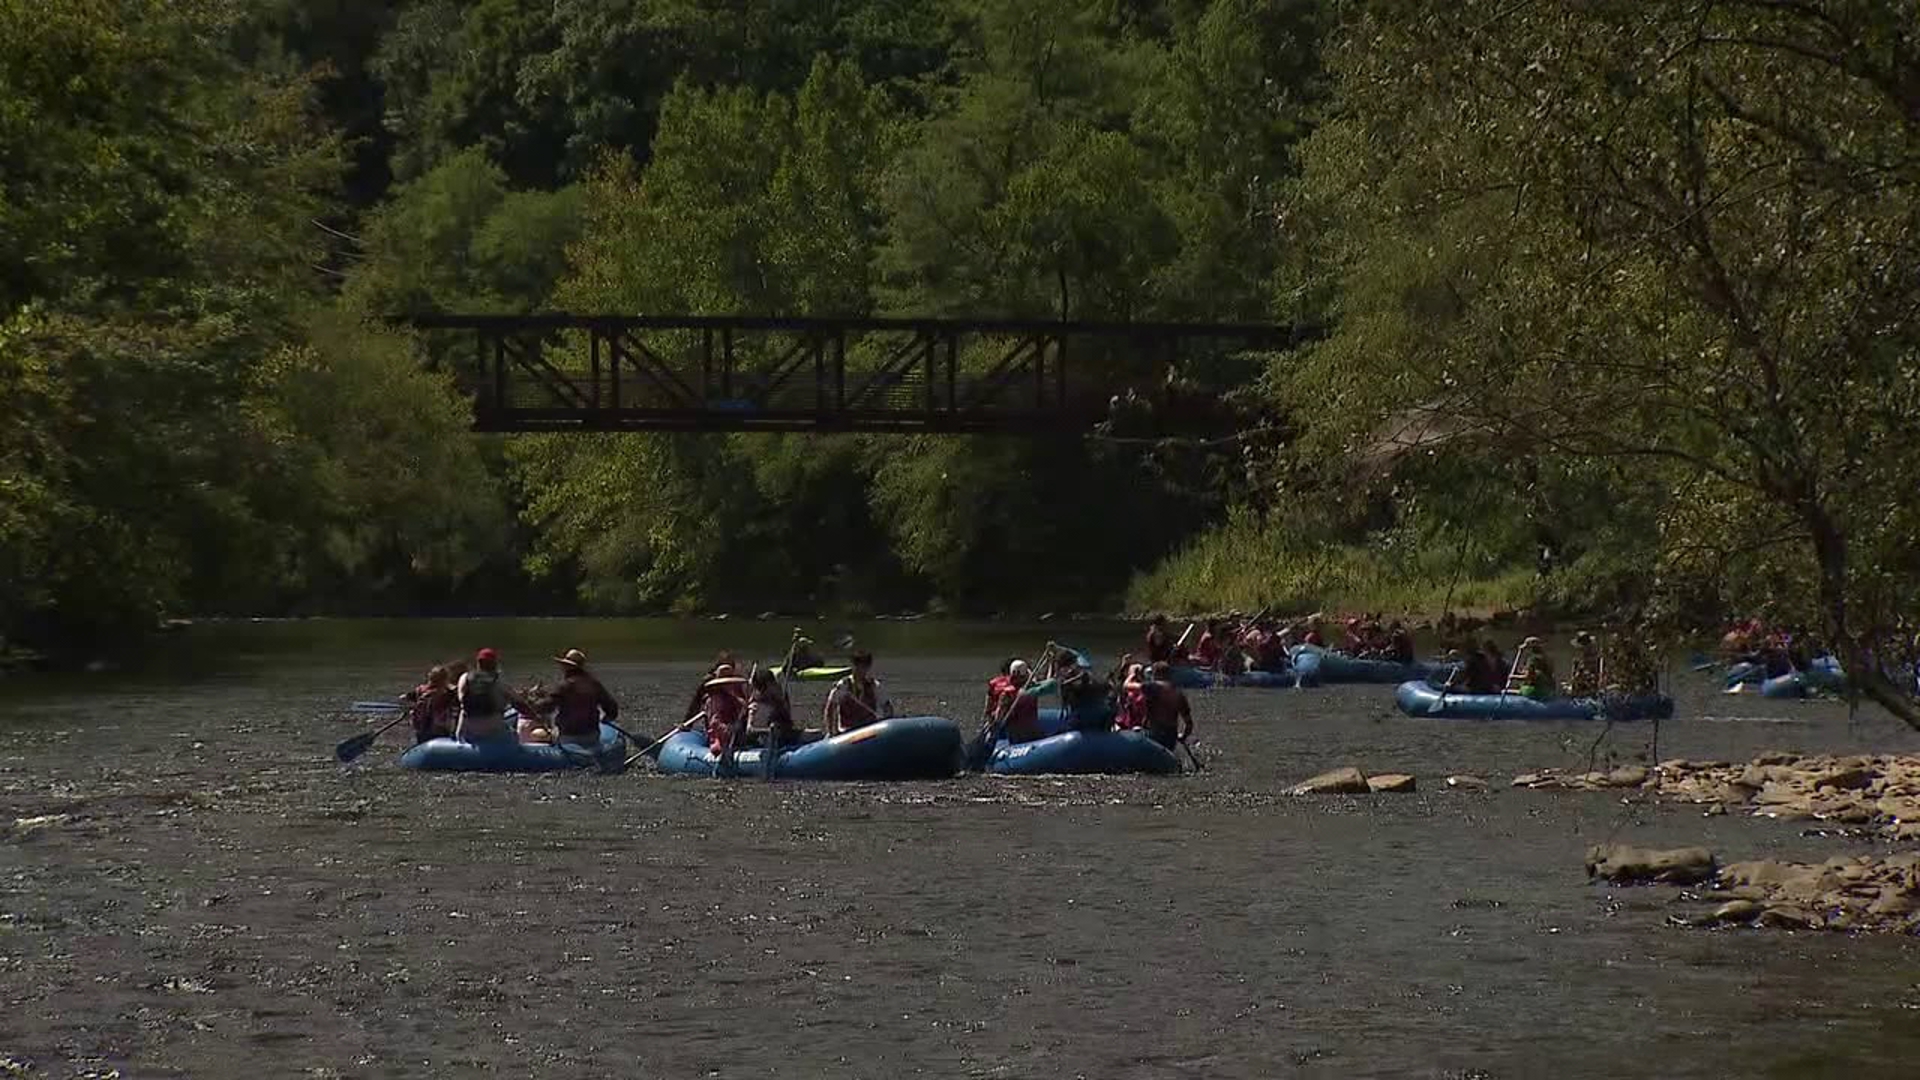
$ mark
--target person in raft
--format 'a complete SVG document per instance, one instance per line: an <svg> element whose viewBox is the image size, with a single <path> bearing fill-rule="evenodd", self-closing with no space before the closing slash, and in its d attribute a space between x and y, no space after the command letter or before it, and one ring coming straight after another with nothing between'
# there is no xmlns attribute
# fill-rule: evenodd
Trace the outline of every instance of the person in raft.
<svg viewBox="0 0 1920 1080"><path fill-rule="evenodd" d="M481 648L476 654L474 668L461 676L455 688L460 712L455 736L465 742L484 742L515 738L513 729L508 726L505 715L510 702L509 693L501 673L498 654L493 648Z"/></svg>
<svg viewBox="0 0 1920 1080"><path fill-rule="evenodd" d="M880 682L872 673L873 658L870 652L861 649L850 656L853 671L836 682L829 693L823 711L823 722L829 735L836 735L874 723L893 716L892 703L883 698Z"/></svg>
<svg viewBox="0 0 1920 1080"><path fill-rule="evenodd" d="M1145 635L1145 649L1150 662L1172 662L1174 649L1174 639L1167 618L1164 614L1154 614Z"/></svg>
<svg viewBox="0 0 1920 1080"><path fill-rule="evenodd" d="M1145 727L1147 710L1147 669L1143 664L1131 662L1129 657L1120 689L1119 704L1115 722L1117 728L1121 730L1140 730Z"/></svg>
<svg viewBox="0 0 1920 1080"><path fill-rule="evenodd" d="M765 745L771 750L799 743L802 739L793 719L790 700L782 689L779 678L769 669L760 669L753 674L750 685L751 694L746 713L746 729L749 733L758 732L764 733Z"/></svg>
<svg viewBox="0 0 1920 1080"><path fill-rule="evenodd" d="M736 746L741 740L746 724L748 680L736 675L732 664L723 662L715 665L709 677L702 684L699 697L700 711L705 715L709 749L724 764L731 764Z"/></svg>
<svg viewBox="0 0 1920 1080"><path fill-rule="evenodd" d="M1485 695L1500 693L1500 681L1505 672L1496 672L1493 662L1482 648L1470 644L1445 686L1445 691L1453 693Z"/></svg>
<svg viewBox="0 0 1920 1080"><path fill-rule="evenodd" d="M1014 658L1008 661L1002 672L989 682L984 712L988 720L989 738L993 728L998 727L1010 744L1034 741L1041 737L1038 697L1020 692L1031 683L1031 669L1023 659Z"/></svg>
<svg viewBox="0 0 1920 1080"><path fill-rule="evenodd" d="M554 658L561 670L561 682L548 696L554 711L554 730L559 742L598 747L602 720L617 720L620 706L607 689L589 670L585 653L576 648Z"/></svg>
<svg viewBox="0 0 1920 1080"><path fill-rule="evenodd" d="M794 673L810 668L827 667L826 659L818 652L810 638L802 636L795 641L791 664Z"/></svg>
<svg viewBox="0 0 1920 1080"><path fill-rule="evenodd" d="M1575 654L1571 665L1566 693L1571 697L1595 697L1601 692L1601 656L1597 642L1590 632L1581 630L1574 637Z"/></svg>
<svg viewBox="0 0 1920 1080"><path fill-rule="evenodd" d="M1193 729L1193 718L1190 704L1184 692L1172 683L1170 666L1163 662L1152 665L1150 680L1141 685L1144 710L1144 729L1149 738L1172 752L1179 742L1190 737Z"/></svg>
<svg viewBox="0 0 1920 1080"><path fill-rule="evenodd" d="M412 690L406 697L409 707L409 714L417 745L433 738L450 737L455 733L458 713L458 699L454 689L454 680L447 666L438 665L428 671L424 682Z"/></svg>
<svg viewBox="0 0 1920 1080"><path fill-rule="evenodd" d="M1518 652L1525 659L1520 673L1513 678L1518 680L1517 692L1521 695L1536 700L1547 700L1558 696L1559 688L1555 672L1542 639L1530 636L1523 641ZM1509 689L1516 689L1510 680Z"/></svg>

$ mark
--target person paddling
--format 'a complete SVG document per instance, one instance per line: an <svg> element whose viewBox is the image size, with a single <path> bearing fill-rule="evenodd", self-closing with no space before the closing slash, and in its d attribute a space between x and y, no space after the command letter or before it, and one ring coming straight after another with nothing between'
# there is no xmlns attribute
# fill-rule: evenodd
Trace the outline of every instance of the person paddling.
<svg viewBox="0 0 1920 1080"><path fill-rule="evenodd" d="M428 671L425 681L408 695L410 702L409 711L417 745L434 738L451 737L455 732L458 713L458 698L447 666L436 666Z"/></svg>
<svg viewBox="0 0 1920 1080"><path fill-rule="evenodd" d="M782 688L779 680L770 669L760 669L751 678L751 697L748 703L746 725L748 732L763 731L767 753L776 753L781 747L800 743L800 734L793 720L790 700ZM795 666L799 667L799 660L795 659Z"/></svg>
<svg viewBox="0 0 1920 1080"><path fill-rule="evenodd" d="M700 711L705 713L709 750L725 764L730 764L736 747L745 728L747 703L746 690L748 679L737 676L731 663L722 662L715 665L709 678L703 682L700 692Z"/></svg>
<svg viewBox="0 0 1920 1080"><path fill-rule="evenodd" d="M1193 729L1193 718L1190 704L1184 692L1172 683L1170 666L1163 663L1153 665L1151 671L1152 679L1142 686L1145 710L1145 730L1148 736L1171 752L1175 750L1178 743L1190 737Z"/></svg>
<svg viewBox="0 0 1920 1080"><path fill-rule="evenodd" d="M493 648L482 648L475 654L475 667L460 677L456 690L460 711L456 737L467 742L483 742L514 739L514 732L506 722L505 713L510 703L507 689L500 671L498 654Z"/></svg>
<svg viewBox="0 0 1920 1080"><path fill-rule="evenodd" d="M607 689L589 670L585 653L576 647L553 659L560 666L562 677L560 683L548 696L554 707L554 726L558 742L598 747L600 741L601 720L614 721L619 717L619 705Z"/></svg>
<svg viewBox="0 0 1920 1080"><path fill-rule="evenodd" d="M1174 655L1174 640L1167 618L1164 614L1154 614L1145 635L1145 648L1150 662L1171 662Z"/></svg>
<svg viewBox="0 0 1920 1080"><path fill-rule="evenodd" d="M1009 743L1015 744L1034 741L1042 737L1037 696L1021 692L1031 683L1031 669L1025 661L1017 658L1010 661L1004 674L995 677L988 685L986 709L990 727L996 722Z"/></svg>
<svg viewBox="0 0 1920 1080"><path fill-rule="evenodd" d="M827 661L816 649L811 639L803 636L794 641L791 664L794 673L807 669L825 667Z"/></svg>
<svg viewBox="0 0 1920 1080"><path fill-rule="evenodd" d="M872 674L873 658L870 652L861 649L850 656L853 671L836 682L829 693L823 711L823 722L829 735L838 735L892 717L892 703L883 699L880 681Z"/></svg>

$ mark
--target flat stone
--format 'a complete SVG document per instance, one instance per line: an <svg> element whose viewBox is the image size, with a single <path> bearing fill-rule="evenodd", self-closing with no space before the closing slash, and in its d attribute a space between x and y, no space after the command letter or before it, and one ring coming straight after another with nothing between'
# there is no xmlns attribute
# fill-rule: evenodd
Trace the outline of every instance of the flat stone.
<svg viewBox="0 0 1920 1080"><path fill-rule="evenodd" d="M1615 769L1606 775L1605 782L1607 786L1615 788L1631 788L1643 786L1648 780L1649 770L1641 766L1627 766Z"/></svg>
<svg viewBox="0 0 1920 1080"><path fill-rule="evenodd" d="M1707 923L1719 924L1730 923L1750 923L1764 911L1762 905L1751 899L1734 899L1720 905L1703 921Z"/></svg>
<svg viewBox="0 0 1920 1080"><path fill-rule="evenodd" d="M1290 794L1297 796L1324 794L1365 794L1371 790L1366 777L1356 767L1346 767L1322 773L1290 788Z"/></svg>
<svg viewBox="0 0 1920 1080"><path fill-rule="evenodd" d="M1460 774L1446 777L1445 784L1450 788L1471 791L1486 791L1490 785L1484 779L1472 775Z"/></svg>
<svg viewBox="0 0 1920 1080"><path fill-rule="evenodd" d="M1617 844L1595 846L1588 851L1586 866L1588 875L1620 883L1649 883L1694 884L1707 880L1714 875L1715 860L1710 851L1698 847L1664 850L1642 849Z"/></svg>
<svg viewBox="0 0 1920 1080"><path fill-rule="evenodd" d="M1820 929L1825 925L1816 915L1801 908L1784 905L1768 906L1758 918L1762 924L1782 929L1799 930Z"/></svg>
<svg viewBox="0 0 1920 1080"><path fill-rule="evenodd" d="M1416 777L1406 774L1381 774L1366 778L1366 784L1370 791L1381 793L1407 793L1416 791Z"/></svg>
<svg viewBox="0 0 1920 1080"><path fill-rule="evenodd" d="M1869 766L1856 766L1858 765L1822 774L1816 777L1814 783L1816 789L1828 788L1840 790L1860 790L1866 788L1879 778L1879 771Z"/></svg>

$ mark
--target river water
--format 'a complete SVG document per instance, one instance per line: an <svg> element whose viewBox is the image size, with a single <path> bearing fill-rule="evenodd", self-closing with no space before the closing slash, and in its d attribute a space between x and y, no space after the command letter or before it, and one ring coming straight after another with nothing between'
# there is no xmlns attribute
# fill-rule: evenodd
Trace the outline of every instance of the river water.
<svg viewBox="0 0 1920 1080"><path fill-rule="evenodd" d="M1519 792L1504 782L1523 769L1630 760L1651 750L1651 727L1417 721L1393 713L1390 686L1194 694L1205 772L1174 778L984 779L896 786L669 780L639 768L622 776L424 776L393 768L401 732L350 768L332 762L331 746L359 729L338 707L405 687L427 664L495 645L515 677L549 672L548 655L582 647L622 702L628 727L661 731L716 647L777 659L788 635L783 622L529 621L220 624L189 631L142 671L18 684L0 714L0 829L43 814L66 819L0 834L0 1058L46 1076L209 1077L301 1076L992 1077L1913 1077L1920 1065L1920 943L1910 939L1673 928L1676 892L1589 885L1581 861L1589 843L1704 844L1726 859L1876 851L1875 842L1602 795ZM1121 641L1119 628L876 623L813 628L823 644L848 628L874 652L901 711L974 717L989 668L1054 636L1106 652ZM1722 697L1708 677L1680 674L1680 718L1659 727L1659 756L1739 759L1767 749L1915 751L1920 739L1888 718L1824 704ZM1418 795L1286 799L1287 784L1343 764L1418 775ZM1485 794L1446 791L1445 775L1474 772L1495 782ZM824 688L804 686L798 703L817 709Z"/></svg>

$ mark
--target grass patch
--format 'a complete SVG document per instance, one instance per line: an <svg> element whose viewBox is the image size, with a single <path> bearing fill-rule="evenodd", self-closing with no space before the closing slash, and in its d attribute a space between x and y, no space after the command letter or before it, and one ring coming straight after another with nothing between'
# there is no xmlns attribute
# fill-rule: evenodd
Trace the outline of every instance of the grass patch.
<svg viewBox="0 0 1920 1080"><path fill-rule="evenodd" d="M1445 610L1483 614L1532 608L1539 602L1545 581L1532 565L1488 555L1471 542L1463 546L1457 534L1422 539L1399 532L1378 533L1363 544L1345 544L1307 536L1279 522L1239 514L1133 580L1127 595L1128 610L1192 612L1270 608L1278 612L1373 610L1397 616L1433 617Z"/></svg>

